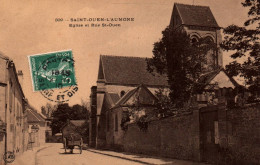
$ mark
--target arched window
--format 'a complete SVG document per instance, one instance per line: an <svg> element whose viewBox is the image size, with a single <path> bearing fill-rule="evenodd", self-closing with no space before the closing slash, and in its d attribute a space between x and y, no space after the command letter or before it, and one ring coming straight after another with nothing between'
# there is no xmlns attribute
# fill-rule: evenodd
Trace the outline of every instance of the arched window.
<svg viewBox="0 0 260 165"><path fill-rule="evenodd" d="M213 47L212 48L212 49L208 51L207 56L206 55L207 61L206 59L207 65L206 63L207 67L207 71L208 70L210 71L215 69L216 64L216 60L215 53L213 49ZM211 46L214 46L214 39L212 37L208 36L206 37L205 38L205 43L209 45L211 48Z"/></svg>
<svg viewBox="0 0 260 165"><path fill-rule="evenodd" d="M199 39L197 36L193 35L192 37L191 35L191 42L193 46L197 46Z"/></svg>
<svg viewBox="0 0 260 165"><path fill-rule="evenodd" d="M209 44L214 43L214 41L212 37L208 36L206 37L205 38L205 42Z"/></svg>

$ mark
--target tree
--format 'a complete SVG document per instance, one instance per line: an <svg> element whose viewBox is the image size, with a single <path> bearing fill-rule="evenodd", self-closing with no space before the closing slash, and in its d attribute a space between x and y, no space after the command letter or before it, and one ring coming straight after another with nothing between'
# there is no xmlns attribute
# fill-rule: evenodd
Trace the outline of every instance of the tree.
<svg viewBox="0 0 260 165"><path fill-rule="evenodd" d="M47 117L51 117L52 112L57 108L57 105L53 105L49 103L45 104L47 105L41 107L41 110L42 114L46 116Z"/></svg>
<svg viewBox="0 0 260 165"><path fill-rule="evenodd" d="M68 120L87 120L88 114L88 112L86 108L80 105L76 104L71 107L67 104L59 104L57 107L57 108L52 114L53 119L50 126L52 129L52 133L55 134L60 132L61 127L65 125Z"/></svg>
<svg viewBox="0 0 260 165"><path fill-rule="evenodd" d="M83 105L75 104L77 105L74 105L70 108L72 108L73 116L72 114L73 118L78 119L84 119L88 120L89 118L89 112L85 106Z"/></svg>
<svg viewBox="0 0 260 165"><path fill-rule="evenodd" d="M159 41L154 43L153 56L151 59L147 59L147 70L151 72L155 71L161 74L166 74L168 77L168 82L170 86L170 98L172 103L177 107L183 107L185 103L189 100L192 95L197 92L195 89L199 84L198 79L202 72L206 71L205 70L204 66L207 65L206 54L211 50L216 50L216 46L213 42L208 42L207 38L201 38L194 42L192 42L191 38L186 32L174 30L168 27L162 32L162 39Z"/></svg>
<svg viewBox="0 0 260 165"><path fill-rule="evenodd" d="M227 73L231 76L237 76L239 75L245 79L246 83L251 91L259 91L260 89L259 85L260 79L260 45L259 41L260 29L260 0L246 0L241 4L245 7L249 8L248 15L249 18L244 23L242 27L235 25L231 25L225 28L223 31L225 35L225 39L222 43L221 46L224 50L229 51L234 51L231 56L234 60L226 66ZM236 61L241 58L243 58L242 62Z"/></svg>

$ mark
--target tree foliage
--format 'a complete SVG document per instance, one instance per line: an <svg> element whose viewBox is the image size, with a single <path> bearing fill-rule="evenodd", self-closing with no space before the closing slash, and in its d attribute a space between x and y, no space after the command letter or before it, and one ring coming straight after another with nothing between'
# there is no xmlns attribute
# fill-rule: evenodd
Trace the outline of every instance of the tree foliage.
<svg viewBox="0 0 260 165"><path fill-rule="evenodd" d="M53 119L50 126L52 129L53 134L60 132L60 128L68 121L66 120L87 120L89 116L89 112L88 111L85 107L78 104L74 105L71 107L67 104L59 104L57 107L57 108L52 114Z"/></svg>
<svg viewBox="0 0 260 165"><path fill-rule="evenodd" d="M248 20L244 21L244 26L241 27L236 25L230 25L224 29L225 39L222 43L221 46L224 50L229 51L234 51L231 56L234 60L226 66L227 71L231 76L235 76L239 75L245 78L247 85L254 91L260 91L259 85L260 71L260 44L259 40L260 32L260 0L246 0L242 3L243 7L248 7ZM242 62L236 61L241 58L243 58Z"/></svg>
<svg viewBox="0 0 260 165"><path fill-rule="evenodd" d="M42 114L49 118L49 116L50 118L52 113L57 107L57 105L53 105L49 103L45 104L47 105L41 107L41 110Z"/></svg>
<svg viewBox="0 0 260 165"><path fill-rule="evenodd" d="M206 58L207 54L211 49L214 53L217 50L216 45L205 38L199 38L196 42L192 42L190 36L185 32L181 31L177 31L167 27L162 33L162 37L159 41L154 43L153 56L151 59L147 59L147 63L148 65L147 70L151 72L155 71L161 74L167 74L168 78L168 82L170 86L170 98L173 104L177 107L183 107L185 102L190 98L192 94L196 93L196 87L199 82L197 81L202 72L206 71L205 70L204 66L208 64Z"/></svg>

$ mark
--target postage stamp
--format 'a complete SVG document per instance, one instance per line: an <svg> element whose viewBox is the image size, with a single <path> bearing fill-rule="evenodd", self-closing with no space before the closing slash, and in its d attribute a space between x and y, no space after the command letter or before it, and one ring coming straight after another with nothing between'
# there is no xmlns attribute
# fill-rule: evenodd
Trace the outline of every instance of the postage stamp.
<svg viewBox="0 0 260 165"><path fill-rule="evenodd" d="M63 51L53 52L28 56L31 73L33 88L33 92L39 91L46 98L51 101L58 102L65 102L69 100L78 90L75 75L73 55L71 50L67 50Z"/></svg>
<svg viewBox="0 0 260 165"><path fill-rule="evenodd" d="M29 56L29 60L30 66L33 85L33 90L36 91L40 91L50 89L60 88L70 86L76 85L76 81L74 67L74 62L72 53L71 49L66 51L52 52L51 53L41 54Z"/></svg>

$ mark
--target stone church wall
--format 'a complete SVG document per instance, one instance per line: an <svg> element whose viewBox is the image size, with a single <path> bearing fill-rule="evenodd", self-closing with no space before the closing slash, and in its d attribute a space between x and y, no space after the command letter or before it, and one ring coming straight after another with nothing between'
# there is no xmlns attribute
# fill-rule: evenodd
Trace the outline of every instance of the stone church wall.
<svg viewBox="0 0 260 165"><path fill-rule="evenodd" d="M253 105L247 105L243 107L225 110L219 111L219 123L220 143L220 147L222 159L228 159L229 161L233 161L233 163L242 165L245 164L249 164L253 165L256 164L260 164L260 104Z"/></svg>
<svg viewBox="0 0 260 165"><path fill-rule="evenodd" d="M141 131L137 125L133 124L129 125L128 129L124 136L124 145L123 147L125 151L130 152L146 154L150 154L158 156L169 157L179 159L198 160L200 159L199 150L199 117L198 110L193 112L193 113L176 117L169 117L161 120L153 121L149 123L147 131Z"/></svg>

